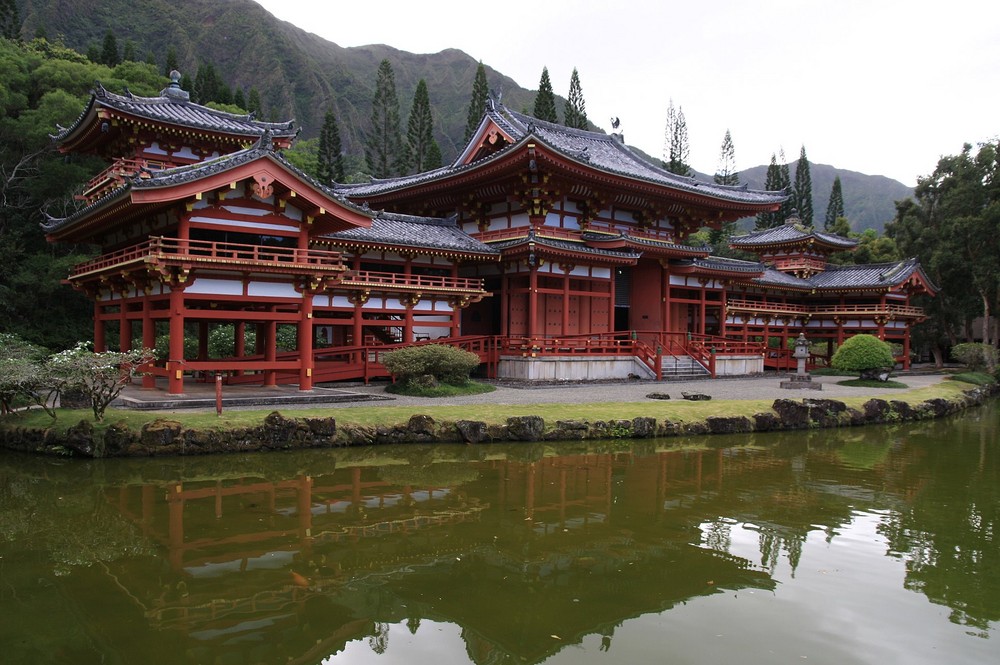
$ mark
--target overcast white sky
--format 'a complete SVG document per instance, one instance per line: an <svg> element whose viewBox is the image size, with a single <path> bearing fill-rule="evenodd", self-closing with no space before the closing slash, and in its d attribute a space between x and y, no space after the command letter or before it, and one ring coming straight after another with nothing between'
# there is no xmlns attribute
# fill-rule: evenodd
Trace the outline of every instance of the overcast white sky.
<svg viewBox="0 0 1000 665"><path fill-rule="evenodd" d="M939 156L958 153L964 144L994 139L1000 132L1000 3L990 0L707 0L603 0L499 0L371 0L365 1L257 0L274 15L344 47L380 43L414 53L432 53L455 47L531 89L537 89L542 67L547 65L555 93L566 96L573 67L578 69L589 119L609 132L611 116L619 116L626 141L657 157L662 156L666 113L671 98L684 112L689 132L692 167L713 174L726 128L732 133L739 170L767 162L781 147L793 162L804 144L810 162L890 177L909 185L933 171Z"/></svg>

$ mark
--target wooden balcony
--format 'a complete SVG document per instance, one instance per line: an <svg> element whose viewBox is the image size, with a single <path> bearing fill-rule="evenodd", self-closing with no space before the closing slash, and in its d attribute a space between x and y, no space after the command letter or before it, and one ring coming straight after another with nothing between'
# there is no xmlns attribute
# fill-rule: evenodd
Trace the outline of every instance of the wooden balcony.
<svg viewBox="0 0 1000 665"><path fill-rule="evenodd" d="M164 164L128 158L123 158L116 161L102 172L88 181L84 187L82 194L76 195L75 199L92 203L124 183L126 179L138 173L142 168L155 169L163 168Z"/></svg>
<svg viewBox="0 0 1000 665"><path fill-rule="evenodd" d="M477 278L469 278L415 274L407 275L399 273L368 271L350 271L341 282L343 286L361 289L400 292L439 292L480 294L484 293L482 280Z"/></svg>
<svg viewBox="0 0 1000 665"><path fill-rule="evenodd" d="M803 257L789 257L785 258L774 258L774 268L783 272L807 272L812 274L825 271L828 262L819 259Z"/></svg>
<svg viewBox="0 0 1000 665"><path fill-rule="evenodd" d="M758 315L765 314L784 316L804 316L828 318L849 316L862 317L887 316L897 318L923 318L925 314L922 308L913 306L890 303L883 304L879 302L859 304L801 305L739 299L728 299L727 304L727 311L747 312Z"/></svg>
<svg viewBox="0 0 1000 665"><path fill-rule="evenodd" d="M326 275L345 273L347 269L339 252L323 250L265 246L158 237L150 237L146 242L106 254L74 267L69 277L70 281L80 281L110 273L123 272L139 266L179 266L190 268L198 266L237 269L252 269L261 271L293 274Z"/></svg>

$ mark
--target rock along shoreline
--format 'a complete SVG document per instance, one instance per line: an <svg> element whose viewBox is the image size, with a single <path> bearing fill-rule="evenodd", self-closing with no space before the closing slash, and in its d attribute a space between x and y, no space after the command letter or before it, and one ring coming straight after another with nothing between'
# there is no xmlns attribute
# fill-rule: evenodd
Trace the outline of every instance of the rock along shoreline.
<svg viewBox="0 0 1000 665"><path fill-rule="evenodd" d="M949 416L982 404L1000 392L1000 385L974 387L950 398L935 398L914 404L899 400L871 398L859 410L832 398L775 399L769 411L747 416L711 416L701 421L681 422L650 417L606 421L560 420L548 424L542 417L532 415L509 417L503 425L473 420L437 420L427 415L414 414L404 423L380 426L338 425L335 418L289 418L274 410L260 425L226 430L187 428L179 421L166 418L154 420L135 431L123 423L113 424L102 430L85 420L61 433L51 429L9 427L0 432L0 448L37 454L91 458L173 456L413 443L454 443L481 444L511 442L548 442L611 439L638 439L719 434L731 434L845 427L924 420Z"/></svg>

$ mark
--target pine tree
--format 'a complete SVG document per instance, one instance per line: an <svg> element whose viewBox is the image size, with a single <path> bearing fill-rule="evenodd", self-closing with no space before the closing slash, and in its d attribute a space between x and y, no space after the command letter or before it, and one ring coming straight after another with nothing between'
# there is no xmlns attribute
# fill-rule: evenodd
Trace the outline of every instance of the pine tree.
<svg viewBox="0 0 1000 665"><path fill-rule="evenodd" d="M472 135L478 127L486 108L488 93L488 86L485 69L481 60L478 65L473 85L471 99L467 115L467 121L464 139L466 143L471 139Z"/></svg>
<svg viewBox="0 0 1000 665"><path fill-rule="evenodd" d="M824 229L829 231L833 229L837 223L838 218L845 217L844 203L840 175L836 176L832 187L824 222Z"/></svg>
<svg viewBox="0 0 1000 665"><path fill-rule="evenodd" d="M144 62L147 64L151 65L155 68L158 64L157 58L156 57L156 53L152 50L148 50Z"/></svg>
<svg viewBox="0 0 1000 665"><path fill-rule="evenodd" d="M120 57L116 37L112 31L108 30L105 35L100 55L100 63L112 68L118 65L120 61Z"/></svg>
<svg viewBox="0 0 1000 665"><path fill-rule="evenodd" d="M259 117L259 116L263 115L263 107L259 92L256 87L251 87L247 97L247 106L245 107L249 112L254 113Z"/></svg>
<svg viewBox="0 0 1000 665"><path fill-rule="evenodd" d="M568 96L565 107L564 118L564 124L568 127L580 129L587 129L588 123L583 95L577 69L575 67L572 72Z"/></svg>
<svg viewBox="0 0 1000 665"><path fill-rule="evenodd" d="M331 186L338 182L343 182L345 178L341 139L338 124L332 111L327 111L324 118L324 122L320 133L317 160L317 178L324 185Z"/></svg>
<svg viewBox="0 0 1000 665"><path fill-rule="evenodd" d="M427 153L426 164L426 169L431 170L439 168L443 165L443 157L439 146L437 142L433 141Z"/></svg>
<svg viewBox="0 0 1000 665"><path fill-rule="evenodd" d="M558 120L554 95L547 67L543 67L539 85L539 89L535 99L533 114L535 118L546 121L557 123Z"/></svg>
<svg viewBox="0 0 1000 665"><path fill-rule="evenodd" d="M719 166L714 177L714 182L717 184L733 186L739 185L739 175L736 170L734 145L731 136L730 130L727 129L721 146L719 162Z"/></svg>
<svg viewBox="0 0 1000 665"><path fill-rule="evenodd" d="M173 46L169 47L167 52L164 70L164 74L169 77L170 72L179 69L178 59L176 50Z"/></svg>
<svg viewBox="0 0 1000 665"><path fill-rule="evenodd" d="M0 38L12 40L18 40L20 35L20 19L16 0L0 0Z"/></svg>
<svg viewBox="0 0 1000 665"><path fill-rule="evenodd" d="M389 177L401 174L405 168L405 152L400 127L399 103L397 98L393 70L390 62L385 58L380 64L377 75L375 94L373 99L370 131L366 141L365 150L367 164L373 176L379 178Z"/></svg>
<svg viewBox="0 0 1000 665"><path fill-rule="evenodd" d="M813 226L812 184L809 164L804 146L801 146L799 159L797 163L794 187L794 197L800 218L805 226Z"/></svg>
<svg viewBox="0 0 1000 665"><path fill-rule="evenodd" d="M766 172L764 189L768 191L778 191L782 189L781 180L782 178L776 155L772 153L771 160ZM780 212L763 212L757 214L755 225L755 230L762 230L775 227L781 224L783 220L779 220Z"/></svg>
<svg viewBox="0 0 1000 665"><path fill-rule="evenodd" d="M198 68L194 83L194 87L191 93L192 100L199 104L203 105L215 101L220 101L221 90L224 84L222 82L214 66L210 63L202 63Z"/></svg>
<svg viewBox="0 0 1000 665"><path fill-rule="evenodd" d="M778 214L777 223L779 225L783 223L792 215L792 211L797 209L797 203L792 186L789 163L782 147L779 151L779 168L780 178L778 183L780 191L785 191L791 194L782 204L781 208Z"/></svg>
<svg viewBox="0 0 1000 665"><path fill-rule="evenodd" d="M684 176L691 176L691 170L688 164L689 152L690 152L686 122L681 106L675 109L672 98L669 103L665 136L664 160L663 165L670 172Z"/></svg>
<svg viewBox="0 0 1000 665"><path fill-rule="evenodd" d="M414 96L408 121L406 140L406 158L407 166L414 172L419 173L428 169L428 156L432 144L436 143L433 134L433 121L426 81L422 78L418 83Z"/></svg>
<svg viewBox="0 0 1000 665"><path fill-rule="evenodd" d="M233 104L241 109L248 110L246 97L242 88L237 86L234 92L233 97Z"/></svg>
<svg viewBox="0 0 1000 665"><path fill-rule="evenodd" d="M122 62L137 62L136 49L135 43L130 39L126 39L122 52Z"/></svg>

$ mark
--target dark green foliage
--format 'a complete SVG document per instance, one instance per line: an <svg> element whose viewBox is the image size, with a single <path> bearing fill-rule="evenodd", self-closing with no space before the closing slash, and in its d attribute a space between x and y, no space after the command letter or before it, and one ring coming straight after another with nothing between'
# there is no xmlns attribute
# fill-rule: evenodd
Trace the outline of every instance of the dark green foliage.
<svg viewBox="0 0 1000 665"><path fill-rule="evenodd" d="M825 217L824 228L829 231L833 231L838 219L845 217L843 196L841 180L838 174L835 178L831 191Z"/></svg>
<svg viewBox="0 0 1000 665"><path fill-rule="evenodd" d="M572 72L568 96L565 107L564 118L565 126L580 129L587 129L588 122L582 90L577 69L575 67Z"/></svg>
<svg viewBox="0 0 1000 665"><path fill-rule="evenodd" d="M246 108L250 113L256 113L259 118L263 113L263 108L259 92L256 87L251 87L248 94Z"/></svg>
<svg viewBox="0 0 1000 665"><path fill-rule="evenodd" d="M15 40L19 39L20 27L20 18L16 0L0 0L0 38Z"/></svg>
<svg viewBox="0 0 1000 665"><path fill-rule="evenodd" d="M318 180L325 185L331 186L338 182L343 182L345 176L341 142L339 128L335 117L331 110L325 114L323 127L320 134L318 145L316 171Z"/></svg>
<svg viewBox="0 0 1000 665"><path fill-rule="evenodd" d="M431 170L439 168L443 165L443 158L440 147L436 141L433 141L427 153L426 162L426 169Z"/></svg>
<svg viewBox="0 0 1000 665"><path fill-rule="evenodd" d="M541 120L557 123L558 121L554 94L547 67L543 67L538 90L535 100L532 115Z"/></svg>
<svg viewBox="0 0 1000 665"><path fill-rule="evenodd" d="M209 63L202 63L198 68L194 82L193 89L190 90L192 101L202 105L212 102L222 102L223 93L222 91L225 86L213 64Z"/></svg>
<svg viewBox="0 0 1000 665"><path fill-rule="evenodd" d="M805 147L801 146L800 156L796 166L796 172L794 186L794 194L795 206L798 210L799 216L805 226L809 227L813 226L812 181L810 171L810 165L806 155Z"/></svg>
<svg viewBox="0 0 1000 665"><path fill-rule="evenodd" d="M779 191L783 189L781 170L777 162L777 156L773 153L767 170L764 189L768 191ZM767 212L760 213L756 216L755 229L762 230L775 227L781 225L784 221L781 217L781 211Z"/></svg>
<svg viewBox="0 0 1000 665"><path fill-rule="evenodd" d="M970 342L956 345L951 350L951 355L953 359L967 366L971 371L983 371L992 372L996 369L998 357L998 351L996 347L987 344Z"/></svg>
<svg viewBox="0 0 1000 665"><path fill-rule="evenodd" d="M389 60L383 59L380 64L377 75L368 135L365 144L366 161L373 177L384 178L402 174L405 170L405 161L406 157L400 127L400 115L393 69Z"/></svg>
<svg viewBox="0 0 1000 665"><path fill-rule="evenodd" d="M97 64L101 63L101 51L99 47L94 43L90 43L87 48L86 52L86 56L89 61L93 63Z"/></svg>
<svg viewBox="0 0 1000 665"><path fill-rule="evenodd" d="M405 150L407 164L410 171L419 173L429 169L429 157L436 144L433 134L433 121L426 83L422 78L418 83L414 96L408 121ZM440 150L435 151L440 155Z"/></svg>
<svg viewBox="0 0 1000 665"><path fill-rule="evenodd" d="M122 50L122 62L132 62L137 61L135 42L130 39L127 39Z"/></svg>
<svg viewBox="0 0 1000 665"><path fill-rule="evenodd" d="M116 38L112 31L108 30L104 37L100 57L100 63L112 67L116 66L121 60Z"/></svg>
<svg viewBox="0 0 1000 665"><path fill-rule="evenodd" d="M683 111L681 107L675 108L671 98L668 109L665 136L664 168L673 173L684 176L691 176L692 172L688 163L690 150L686 122Z"/></svg>
<svg viewBox="0 0 1000 665"><path fill-rule="evenodd" d="M485 69L481 60L477 67L476 74L474 79L471 98L467 114L467 119L464 137L464 141L468 142L477 128L485 112L488 95L488 86Z"/></svg>
<svg viewBox="0 0 1000 665"><path fill-rule="evenodd" d="M859 372L862 379L873 378L872 373L880 371L890 370L894 367L895 363L890 344L873 336L866 334L860 334L849 338L837 349L831 360L831 366L838 370Z"/></svg>
<svg viewBox="0 0 1000 665"><path fill-rule="evenodd" d="M401 383L411 383L425 376L432 376L437 382L460 385L468 381L470 373L480 364L480 359L476 354L451 346L439 344L429 344L398 349L382 356L383 365Z"/></svg>
<svg viewBox="0 0 1000 665"><path fill-rule="evenodd" d="M1000 281L1000 167L996 143L986 143L974 155L970 144L966 144L959 155L942 157L931 175L919 179L914 198L898 201L896 219L886 227L886 234L895 240L903 256L916 256L940 290L936 298L923 305L931 316L923 327L931 343L939 347L967 339L972 320L980 316L987 320L997 311ZM984 342L994 344L990 330L987 326Z"/></svg>
<svg viewBox="0 0 1000 665"><path fill-rule="evenodd" d="M179 63L176 50L173 46L168 48L164 68L164 75L169 77L170 71L179 70Z"/></svg>

